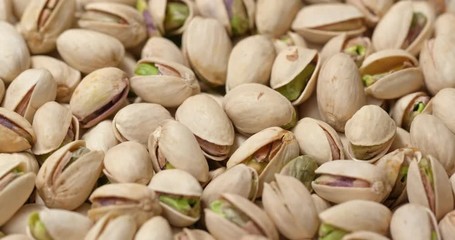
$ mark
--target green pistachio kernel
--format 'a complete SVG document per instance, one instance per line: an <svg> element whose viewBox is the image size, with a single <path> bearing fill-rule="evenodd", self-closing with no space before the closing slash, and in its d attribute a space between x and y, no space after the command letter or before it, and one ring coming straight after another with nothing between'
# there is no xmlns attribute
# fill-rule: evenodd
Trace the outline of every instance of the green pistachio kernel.
<svg viewBox="0 0 455 240"><path fill-rule="evenodd" d="M247 223L251 221L251 220L248 216L241 212L236 209L227 202L223 200L216 200L211 203L210 204L210 209L215 213L220 216L234 223L238 226L242 227L246 225Z"/></svg>
<svg viewBox="0 0 455 240"><path fill-rule="evenodd" d="M418 165L422 173L427 179L432 187L434 186L434 179L432 170L431 166L431 162L426 158L422 158L419 162Z"/></svg>
<svg viewBox="0 0 455 240"><path fill-rule="evenodd" d="M291 176L301 181L310 192L312 191L311 183L316 177L315 171L318 167L317 162L311 157L307 155L303 155L296 158L292 159L289 163L285 165L281 171L281 174Z"/></svg>
<svg viewBox="0 0 455 240"><path fill-rule="evenodd" d="M164 167L164 169L167 169L165 170L170 169L175 169L175 168L171 163L167 162L166 163Z"/></svg>
<svg viewBox="0 0 455 240"><path fill-rule="evenodd" d="M384 148L384 144L375 145L371 146L360 146L351 144L351 146L352 152L356 159L363 160L369 160L373 158L379 154Z"/></svg>
<svg viewBox="0 0 455 240"><path fill-rule="evenodd" d="M146 0L137 0L136 5L136 9L141 13L147 10L148 9L148 5Z"/></svg>
<svg viewBox="0 0 455 240"><path fill-rule="evenodd" d="M366 52L366 48L362 45L356 45L349 47L344 50L344 52L350 55L359 56L364 56Z"/></svg>
<svg viewBox="0 0 455 240"><path fill-rule="evenodd" d="M164 23L164 27L167 32L176 30L183 26L185 22L189 15L189 9L187 5L183 3L179 2L171 2L167 4L166 9L166 15Z"/></svg>
<svg viewBox="0 0 455 240"><path fill-rule="evenodd" d="M230 20L231 25L231 29L234 36L238 36L246 34L249 29L249 21L248 17L247 12L243 3L243 0L233 0L231 8L232 14L232 16Z"/></svg>
<svg viewBox="0 0 455 240"><path fill-rule="evenodd" d="M431 240L437 240L438 239L436 231L433 230L431 234Z"/></svg>
<svg viewBox="0 0 455 240"><path fill-rule="evenodd" d="M414 104L413 112L420 113L422 113L426 105L424 105L426 104L422 102L418 102L415 106Z"/></svg>
<svg viewBox="0 0 455 240"><path fill-rule="evenodd" d="M322 240L341 240L348 232L330 225L322 223L319 229L319 239Z"/></svg>
<svg viewBox="0 0 455 240"><path fill-rule="evenodd" d="M375 83L378 79L379 78L377 78L373 75L367 75L369 74L362 76L362 81L366 87L368 87Z"/></svg>
<svg viewBox="0 0 455 240"><path fill-rule="evenodd" d="M282 126L282 128L287 130L293 128L297 123L297 114L295 110L296 109L293 109L292 118L291 116L291 121L288 123Z"/></svg>
<svg viewBox="0 0 455 240"><path fill-rule="evenodd" d="M140 76L157 75L159 74L159 69L154 65L156 64L150 63L139 63L135 70L135 74Z"/></svg>
<svg viewBox="0 0 455 240"><path fill-rule="evenodd" d="M260 175L262 172L266 167L268 163L267 161L257 161L257 159L252 156L249 160L245 161L245 165L252 168Z"/></svg>
<svg viewBox="0 0 455 240"><path fill-rule="evenodd" d="M285 85L275 90L277 91L287 98L288 100L293 101L297 100L302 93L306 86L316 67L316 64L312 63L311 63L303 69L292 81Z"/></svg>
<svg viewBox="0 0 455 240"><path fill-rule="evenodd" d="M50 237L43 222L41 222L38 212L33 212L33 213L29 215L28 221L28 225L31 233L33 237L37 240L52 240L52 239L51 235Z"/></svg>
<svg viewBox="0 0 455 240"><path fill-rule="evenodd" d="M159 198L160 201L178 211L179 212L184 213L182 214L193 216L195 208L197 210L196 214L199 210L198 208L199 204L199 201L195 199L192 199L174 196L162 195Z"/></svg>
<svg viewBox="0 0 455 240"><path fill-rule="evenodd" d="M402 166L400 170L399 175L400 182L404 183L405 182L406 182L408 172L409 168L409 166Z"/></svg>

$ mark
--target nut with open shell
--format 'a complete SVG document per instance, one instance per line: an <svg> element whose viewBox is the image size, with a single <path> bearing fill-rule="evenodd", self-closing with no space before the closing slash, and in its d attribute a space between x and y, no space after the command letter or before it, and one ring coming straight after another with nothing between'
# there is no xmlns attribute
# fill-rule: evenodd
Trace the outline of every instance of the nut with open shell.
<svg viewBox="0 0 455 240"><path fill-rule="evenodd" d="M419 114L423 112L425 108L428 104L431 98L424 92L416 92L404 96L396 101L392 108L391 112L391 116L395 121L398 126L403 128L408 131L409 131L412 122L415 117Z"/></svg>
<svg viewBox="0 0 455 240"><path fill-rule="evenodd" d="M447 213L441 221L440 219L439 226L440 234L442 239L449 239L455 236L455 211L450 211L452 212Z"/></svg>
<svg viewBox="0 0 455 240"><path fill-rule="evenodd" d="M32 204L27 204L26 202L6 223L2 224L1 231L6 234L8 235L15 234L26 234L26 229L28 222L28 216L32 213L38 211L40 211L47 208L43 205L34 203Z"/></svg>
<svg viewBox="0 0 455 240"><path fill-rule="evenodd" d="M357 7L365 16L365 20L366 24L370 27L374 27L387 12L393 4L395 2L392 0L347 0L346 3L351 4Z"/></svg>
<svg viewBox="0 0 455 240"><path fill-rule="evenodd" d="M0 152L5 153L11 153L23 151L32 148L36 140L36 136L30 123L23 117L17 113L4 108L0 107L0 135L2 136L0 139Z"/></svg>
<svg viewBox="0 0 455 240"><path fill-rule="evenodd" d="M437 117L455 134L455 116L452 112L452 107L455 102L455 88L445 88L438 92L431 100L431 114Z"/></svg>
<svg viewBox="0 0 455 240"><path fill-rule="evenodd" d="M307 45L304 39L298 34L294 32L290 31L289 31L284 34L280 36L278 36L273 39L273 43L277 54L288 47L295 46L306 48L308 46Z"/></svg>
<svg viewBox="0 0 455 240"><path fill-rule="evenodd" d="M391 237L395 240L409 240L407 239L425 240L432 239L437 240L441 240L440 234L437 221L433 213L427 208L420 205L409 203L402 206L395 211L391 219L390 226Z"/></svg>
<svg viewBox="0 0 455 240"><path fill-rule="evenodd" d="M134 238L134 240L148 240L153 239L172 240L172 238L173 240L171 227L168 222L164 217L160 216L155 216L144 223L138 230Z"/></svg>
<svg viewBox="0 0 455 240"><path fill-rule="evenodd" d="M321 50L320 56L322 64L326 62L330 57L339 52L343 52L349 55L354 61L360 67L367 56L371 55L374 51L371 42L370 38L361 36L357 37L349 37L344 33L343 33L329 40L324 46Z"/></svg>
<svg viewBox="0 0 455 240"><path fill-rule="evenodd" d="M184 32L184 31L188 26L189 22L197 15L198 11L194 2L190 0L177 0L173 1L169 0L155 0L149 1L148 8L153 22L162 35L178 35Z"/></svg>
<svg viewBox="0 0 455 240"><path fill-rule="evenodd" d="M155 36L148 39L141 51L141 59L152 58L157 58L171 62L178 63L184 65L188 67L188 64L181 51L175 43L166 38L160 37Z"/></svg>
<svg viewBox="0 0 455 240"><path fill-rule="evenodd" d="M308 190L308 191L312 192L311 182L313 181L316 176L315 171L318 167L317 161L311 157L307 155L302 155L293 159L286 164L281 170L279 174L293 177L300 181Z"/></svg>
<svg viewBox="0 0 455 240"><path fill-rule="evenodd" d="M133 238L138 227L136 223L132 217L128 215L117 215L113 213L105 215L95 223L91 229L87 233L84 240L92 240L125 239L133 239Z"/></svg>

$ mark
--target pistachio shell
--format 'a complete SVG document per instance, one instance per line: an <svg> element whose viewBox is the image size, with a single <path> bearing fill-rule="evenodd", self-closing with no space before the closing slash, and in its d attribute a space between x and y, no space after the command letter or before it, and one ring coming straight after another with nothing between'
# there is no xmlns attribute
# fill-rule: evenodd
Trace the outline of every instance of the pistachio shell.
<svg viewBox="0 0 455 240"><path fill-rule="evenodd" d="M30 54L28 49L26 43L22 37L16 30L13 26L5 22L1 21L0 24L0 32L3 34L0 34L0 59L2 67L0 70L0 78L7 84L13 81L20 73L29 68L30 62Z"/></svg>
<svg viewBox="0 0 455 240"><path fill-rule="evenodd" d="M0 152L7 153L20 152L32 148L32 147L36 140L36 137L31 125L25 118L15 112L0 107L0 118L3 123L0 126L0 135L2 136L0 139Z"/></svg>
<svg viewBox="0 0 455 240"><path fill-rule="evenodd" d="M455 20L455 14L448 12L444 13L443 13L438 16L435 22L434 28L435 32L434 35L437 37L443 35L447 35L454 36L455 30L454 25L452 24Z"/></svg>
<svg viewBox="0 0 455 240"><path fill-rule="evenodd" d="M126 72L128 77L130 78L134 76L134 73L137 60L136 59L130 52L126 52L124 57L122 61L119 65L119 68L125 72Z"/></svg>
<svg viewBox="0 0 455 240"><path fill-rule="evenodd" d="M139 229L136 234L134 238L134 240L148 240L152 239L173 240L171 227L166 219L161 216L157 216L152 218L143 224Z"/></svg>
<svg viewBox="0 0 455 240"><path fill-rule="evenodd" d="M34 212L39 211L46 208L45 206L37 204L24 204L6 223L2 225L1 230L3 232L8 235L19 234L26 234L26 229L28 222L28 217L30 213Z"/></svg>
<svg viewBox="0 0 455 240"><path fill-rule="evenodd" d="M390 227L391 237L395 240L404 240L408 239L425 240L430 239L441 240L441 239L437 223L433 213L427 208L423 207L419 205L410 203L402 206L395 211L393 215L390 223Z"/></svg>
<svg viewBox="0 0 455 240"><path fill-rule="evenodd" d="M374 232L366 231L357 231L348 234L344 236L343 237L341 240L382 240L390 240L390 239L384 236Z"/></svg>
<svg viewBox="0 0 455 240"><path fill-rule="evenodd" d="M430 98L425 92L416 92L404 96L396 101L392 108L391 113L391 117L393 118L397 125L406 129L409 130L413 119L416 115L422 112L427 105Z"/></svg>
<svg viewBox="0 0 455 240"><path fill-rule="evenodd" d="M29 4L30 4L31 0L12 0L13 4L13 8L14 14L16 17L16 18L20 19L25 11L25 10Z"/></svg>
<svg viewBox="0 0 455 240"><path fill-rule="evenodd" d="M12 24L16 22L16 21L13 10L13 4L11 0L0 1L0 21L4 21Z"/></svg>
<svg viewBox="0 0 455 240"><path fill-rule="evenodd" d="M3 81L3 79L2 81L0 77L0 103L1 105L5 92L5 85Z"/></svg>
<svg viewBox="0 0 455 240"><path fill-rule="evenodd" d="M324 63L332 56L337 53L342 52L346 53L351 56L357 65L361 65L364 59L373 53L373 49L371 41L368 37L357 37L349 38L344 32L331 39L325 44L321 51L320 55L322 64ZM357 46L363 46L363 54L360 49L359 53L356 47L355 54L349 52L349 47L355 47Z"/></svg>
<svg viewBox="0 0 455 240"><path fill-rule="evenodd" d="M256 16L255 20L257 29L259 33L264 34L271 35L276 37L281 35L285 33L291 26L293 20L302 6L302 2L298 0L285 1L263 0L258 0L256 7Z"/></svg>
<svg viewBox="0 0 455 240"><path fill-rule="evenodd" d="M316 194L311 194L311 195L315 208L318 213L319 214L327 209L331 207L331 206L330 202L320 197Z"/></svg>
<svg viewBox="0 0 455 240"><path fill-rule="evenodd" d="M36 174L38 173L39 167L38 161L36 159L34 155L28 152L24 151L25 152L9 153L0 153L0 162L12 162L19 161L21 167L24 172L32 172Z"/></svg>
<svg viewBox="0 0 455 240"><path fill-rule="evenodd" d="M89 149L102 151L106 154L107 150L119 143L114 134L111 120L104 120L92 127L80 138L86 142L86 145Z"/></svg>
<svg viewBox="0 0 455 240"><path fill-rule="evenodd" d="M180 49L171 41L166 38L160 37L152 37L147 40L146 45L142 48L141 57L142 59L147 58L157 58L172 62L178 63L184 65L188 67L188 63L184 57Z"/></svg>
<svg viewBox="0 0 455 240"><path fill-rule="evenodd" d="M412 147L410 133L407 131L399 127L397 127L397 130L396 135L389 149L389 152L391 152L400 148L408 148Z"/></svg>
<svg viewBox="0 0 455 240"><path fill-rule="evenodd" d="M176 2L185 4L188 9L188 15L181 26L178 28L170 31L166 29L165 23L168 12L167 9L167 4L172 1L164 0L155 0L153 1L149 1L149 9L151 16L159 31L164 35L175 35L182 34L188 27L190 21L197 15L198 11L195 5L194 1L186 0L180 0Z"/></svg>
<svg viewBox="0 0 455 240"><path fill-rule="evenodd" d="M314 119L321 120L320 112L319 112L317 100L317 94L315 90L312 95L305 103L298 106L298 116L301 118L309 117Z"/></svg>
<svg viewBox="0 0 455 240"><path fill-rule="evenodd" d="M365 15L365 20L368 26L373 27L378 23L381 18L385 15L394 2L393 0L347 0L346 2L355 6Z"/></svg>
<svg viewBox="0 0 455 240"><path fill-rule="evenodd" d="M137 229L137 225L132 217L128 215L123 215L117 216L114 214L107 214L100 218L96 223L88 232L84 239L87 240L119 240L130 239L132 240L134 236Z"/></svg>
<svg viewBox="0 0 455 240"><path fill-rule="evenodd" d="M440 91L431 99L432 105L432 114L438 118L455 134L455 115L453 114L451 109L452 103L455 104L455 88L445 88Z"/></svg>
<svg viewBox="0 0 455 240"><path fill-rule="evenodd" d="M27 235L23 234L11 234L13 235L8 235L2 238L4 240L30 240L30 239Z"/></svg>
<svg viewBox="0 0 455 240"><path fill-rule="evenodd" d="M290 31L288 31L288 32L272 40L274 44L276 53L280 52L284 49L291 46L296 46L305 48L308 46L307 45L304 39L298 34L294 32Z"/></svg>
<svg viewBox="0 0 455 240"><path fill-rule="evenodd" d="M174 239L177 240L215 240L210 234L205 231L197 229L192 229L184 228L183 230L175 235L174 234Z"/></svg>
<svg viewBox="0 0 455 240"><path fill-rule="evenodd" d="M442 240L443 239L449 239L453 237L455 233L455 226L454 217L455 211L450 211L452 212L447 213L444 217L439 223L439 228Z"/></svg>

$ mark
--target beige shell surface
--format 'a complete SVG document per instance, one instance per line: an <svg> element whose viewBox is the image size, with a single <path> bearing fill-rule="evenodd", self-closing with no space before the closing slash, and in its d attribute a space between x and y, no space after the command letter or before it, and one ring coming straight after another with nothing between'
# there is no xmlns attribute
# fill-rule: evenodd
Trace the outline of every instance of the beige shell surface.
<svg viewBox="0 0 455 240"><path fill-rule="evenodd" d="M178 63L184 65L188 67L188 63L184 57L182 51L178 48L176 44L166 38L160 37L155 36L148 39L141 51L141 58L157 58L172 62Z"/></svg>
<svg viewBox="0 0 455 240"><path fill-rule="evenodd" d="M32 148L36 140L36 136L31 125L25 118L13 111L0 107L0 118L5 119L20 128L24 130L27 135L25 136L21 135L4 125L0 125L0 132L2 136L0 139L0 152L17 152L26 150Z"/></svg>
<svg viewBox="0 0 455 240"><path fill-rule="evenodd" d="M390 229L391 237L395 240L405 240L409 239L424 240L431 239L434 233L436 234L436 239L441 240L437 221L433 213L428 209L422 206L415 204L405 204L396 210L393 215L390 224Z"/></svg>
<svg viewBox="0 0 455 240"><path fill-rule="evenodd" d="M138 230L135 235L134 240L143 240L156 239L171 240L173 239L171 227L168 222L164 217L160 216L155 216L144 223Z"/></svg>
<svg viewBox="0 0 455 240"><path fill-rule="evenodd" d="M17 234L26 234L26 228L28 224L28 216L33 212L40 211L46 208L44 205L36 204L37 203L29 204L25 203L5 224L2 225L1 230L4 233L8 235Z"/></svg>
<svg viewBox="0 0 455 240"><path fill-rule="evenodd" d="M450 239L455 233L455 221L454 217L455 211L452 211L445 215L445 216L439 223L439 228L442 239Z"/></svg>
<svg viewBox="0 0 455 240"><path fill-rule="evenodd" d="M27 46L25 41L22 36L18 33L14 27L8 23L1 21L0 24L0 32L2 32L0 39L0 62L3 67L0 70L0 78L7 84L13 81L20 73L29 68L30 64L30 54Z"/></svg>
<svg viewBox="0 0 455 240"><path fill-rule="evenodd" d="M365 20L368 26L373 27L374 27L389 9L393 4L395 2L392 0L347 0L346 2L355 6L365 15Z"/></svg>
<svg viewBox="0 0 455 240"><path fill-rule="evenodd" d="M116 216L115 214L106 214L94 224L92 228L89 230L84 239L86 240L119 239L117 240L124 239L133 239L134 236L137 229L137 226L134 220L131 216L127 215Z"/></svg>
<svg viewBox="0 0 455 240"><path fill-rule="evenodd" d="M293 20L303 5L301 1L297 0L285 1L263 0L258 0L256 6L256 14L255 23L259 33L264 34L270 35L276 37L281 35L285 33L291 26Z"/></svg>
<svg viewBox="0 0 455 240"><path fill-rule="evenodd" d="M344 237L340 240L357 240L361 239L370 240L390 240L389 238L377 233L368 231L356 231L343 236Z"/></svg>
<svg viewBox="0 0 455 240"><path fill-rule="evenodd" d="M185 171L177 169L171 169L158 172L152 179L148 186L149 188L158 193L163 194L171 194L175 195L184 196L200 197L202 194L202 188L197 179L190 174Z"/></svg>
<svg viewBox="0 0 455 240"><path fill-rule="evenodd" d="M186 238L189 240L216 240L207 232L202 230L196 229L194 229L184 228L181 232L174 235L174 239L181 240Z"/></svg>
<svg viewBox="0 0 455 240"><path fill-rule="evenodd" d="M455 103L455 88L445 88L440 91L431 99L432 103L432 115L436 116L442 121L443 121L446 126L455 134L455 115L452 110L451 106Z"/></svg>
<svg viewBox="0 0 455 240"><path fill-rule="evenodd" d="M14 15L13 8L13 4L11 0L7 0L5 1L1 1L0 4L0 21L4 21L12 24L16 22L16 18Z"/></svg>
<svg viewBox="0 0 455 240"><path fill-rule="evenodd" d="M183 25L179 28L171 32L166 32L164 26L165 19L166 15L166 8L169 1L167 0L155 0L153 1L149 1L149 11L151 14L151 16L158 29L162 34L173 35L177 35L183 33L188 26L190 22L198 13L198 11L193 0L183 0L177 1L183 3L187 5L189 12L188 16Z"/></svg>
<svg viewBox="0 0 455 240"><path fill-rule="evenodd" d="M104 120L88 130L87 132L82 135L81 139L85 141L88 148L92 150L99 150L105 152L106 154L107 150L119 143L114 134L111 120Z"/></svg>
<svg viewBox="0 0 455 240"><path fill-rule="evenodd" d="M411 110L412 106L411 106L417 98L422 97L427 97L428 95L424 92L413 92L415 93L408 94L397 100L394 104L391 110L391 116L394 120L396 122L397 126L403 126L403 122L406 114L408 114L408 111Z"/></svg>
<svg viewBox="0 0 455 240"><path fill-rule="evenodd" d="M0 162L13 162L20 161L19 165L21 166L22 171L27 172L32 172L36 174L38 173L39 168L39 164L35 157L32 153L25 151L21 152L9 153L0 153Z"/></svg>
<svg viewBox="0 0 455 240"><path fill-rule="evenodd" d="M452 24L455 20L455 14L448 12L439 15L436 20L434 26L434 33L435 37L441 36L442 35L446 35L455 36L455 26Z"/></svg>

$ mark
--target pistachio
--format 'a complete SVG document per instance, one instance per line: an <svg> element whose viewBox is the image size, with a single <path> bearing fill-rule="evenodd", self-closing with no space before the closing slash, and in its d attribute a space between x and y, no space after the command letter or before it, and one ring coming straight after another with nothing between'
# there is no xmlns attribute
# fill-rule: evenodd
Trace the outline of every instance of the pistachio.
<svg viewBox="0 0 455 240"><path fill-rule="evenodd" d="M262 0L258 0L256 7L256 15L255 22L259 33L264 34L270 35L276 37L281 35L285 33L291 26L293 20L302 6L302 2L298 0L284 1Z"/></svg>
<svg viewBox="0 0 455 240"><path fill-rule="evenodd" d="M306 42L305 41L301 36L296 33L289 31L288 32L284 34L273 39L273 42L275 47L275 51L278 53L287 48L287 47L294 46L306 48L307 46Z"/></svg>
<svg viewBox="0 0 455 240"><path fill-rule="evenodd" d="M134 240L144 240L152 239L173 240L171 227L166 219L161 216L157 216L152 218L143 224L139 229L136 234L134 238Z"/></svg>
<svg viewBox="0 0 455 240"><path fill-rule="evenodd" d="M437 221L434 215L428 208L415 204L409 203L402 206L395 211L391 219L390 226L391 238L398 240L403 240L412 238L414 239L429 240L427 239L436 240L441 240L440 233L438 228Z"/></svg>
<svg viewBox="0 0 455 240"><path fill-rule="evenodd" d="M27 120L17 113L4 108L0 108L0 132L2 137L0 139L0 152L10 152L12 153L26 150L31 149L36 140L35 134L31 125Z"/></svg>
<svg viewBox="0 0 455 240"><path fill-rule="evenodd" d="M444 217L439 223L439 227L440 233L442 239L450 239L455 233L455 226L454 217L455 211L450 211L452 212L447 213Z"/></svg>
<svg viewBox="0 0 455 240"><path fill-rule="evenodd" d="M3 21L8 22L12 24L16 21L13 10L13 4L11 0L7 0L0 2L0 20Z"/></svg>
<svg viewBox="0 0 455 240"><path fill-rule="evenodd" d="M366 231L357 231L344 235L342 239L340 240L390 240L390 239L384 236L374 232Z"/></svg>
<svg viewBox="0 0 455 240"><path fill-rule="evenodd" d="M96 223L88 232L84 239L87 240L119 239L133 239L134 236L137 229L137 225L132 217L128 215L123 215L107 214L100 218Z"/></svg>
<svg viewBox="0 0 455 240"><path fill-rule="evenodd" d="M438 16L435 22L434 28L435 32L434 34L437 38L437 36L446 35L454 36L454 27L451 23L455 20L455 15L452 13L446 12L448 13L443 13Z"/></svg>
<svg viewBox="0 0 455 240"><path fill-rule="evenodd" d="M453 88L445 88L438 92L431 100L432 115L433 115L440 119L452 132L453 133L455 133L455 127L454 116L455 115L451 114L450 107L452 103L455 103L455 89Z"/></svg>
<svg viewBox="0 0 455 240"><path fill-rule="evenodd" d="M116 138L114 134L111 120L105 120L100 122L93 127L88 130L84 135L80 138L85 141L88 148L92 150L97 150L102 151L106 153L108 149L118 144L118 140Z"/></svg>
<svg viewBox="0 0 455 240"><path fill-rule="evenodd" d="M353 59L357 66L361 66L365 58L367 58L373 51L371 40L367 37L354 37L350 38L344 33L330 39L327 43L326 43L322 49L320 54L322 63L326 62L331 56L337 53L342 52L346 53Z"/></svg>
<svg viewBox="0 0 455 240"><path fill-rule="evenodd" d="M311 157L307 155L303 155L295 158L290 161L281 169L280 174L282 175L294 177L302 183L311 193L312 189L311 183L316 177L315 171L318 167L317 162Z"/></svg>
<svg viewBox="0 0 455 240"><path fill-rule="evenodd" d="M154 24L156 24L157 29L164 35L175 35L180 34L187 28L189 23L197 13L196 7L194 1L184 0L169 1L167 0L159 0L157 1L149 1L148 9L151 15L152 20Z"/></svg>
<svg viewBox="0 0 455 240"><path fill-rule="evenodd" d="M192 229L184 228L182 231L174 235L174 239L177 240L216 240L210 234L205 231L197 229Z"/></svg>
<svg viewBox="0 0 455 240"><path fill-rule="evenodd" d="M32 213L38 211L40 211L46 208L44 205L36 204L29 204L25 203L5 224L3 224L1 228L2 232L3 232L8 235L17 234L26 234L26 229L28 222L28 216Z"/></svg>
<svg viewBox="0 0 455 240"><path fill-rule="evenodd" d="M150 37L147 41L142 49L141 56L142 59L151 58L156 58L168 61L169 62L179 63L188 67L188 64L182 53L178 47L171 41L165 38L159 37Z"/></svg>
<svg viewBox="0 0 455 240"><path fill-rule="evenodd" d="M405 96L397 100L392 109L391 115L397 124L397 125L402 127L407 130L409 130L412 122L417 115L423 112L425 108L430 100L430 97L426 93L422 92L415 92L417 93L412 93Z"/></svg>
<svg viewBox="0 0 455 240"><path fill-rule="evenodd" d="M0 62L3 67L0 70L0 78L7 84L11 82L22 72L29 68L30 62L30 54L28 49L26 43L22 37L16 30L13 26L5 22L1 21L0 24L0 32L2 32L0 39Z"/></svg>
<svg viewBox="0 0 455 240"><path fill-rule="evenodd" d="M373 27L374 27L387 12L393 4L395 2L391 0L378 0L380 1L372 0L347 0L346 2L355 6L365 15L365 20L368 26Z"/></svg>

